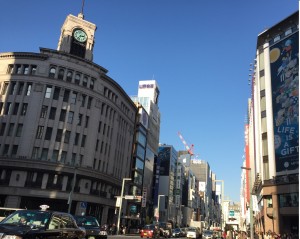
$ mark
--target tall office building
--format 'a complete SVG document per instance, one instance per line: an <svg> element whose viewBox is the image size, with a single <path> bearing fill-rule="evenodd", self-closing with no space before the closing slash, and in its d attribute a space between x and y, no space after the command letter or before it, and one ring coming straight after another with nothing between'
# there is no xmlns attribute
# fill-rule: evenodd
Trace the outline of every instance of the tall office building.
<svg viewBox="0 0 300 239"><path fill-rule="evenodd" d="M145 210L145 215L149 218L153 218L154 204L154 191L155 181L159 180L159 176L155 173L156 169L155 161L157 160L159 140L160 128L160 115L158 103L159 103L159 95L160 93L158 83L154 80L147 80L145 81L139 81L138 92L138 96L132 96L131 99L136 103L140 104L146 112L148 121L147 122L147 142L145 158L144 164L143 183L143 192L147 199Z"/></svg>
<svg viewBox="0 0 300 239"><path fill-rule="evenodd" d="M130 176L131 171L130 167L132 157L133 139L137 107L117 82L110 78L106 69L92 62L96 25L85 20L82 12L78 16L68 15L62 27L57 50L40 48L40 53L20 52L9 52L0 54L0 194L0 206L38 209L39 205L46 204L53 210L69 211L74 214L84 213L96 216L101 223L115 223L115 196L120 195L122 178Z"/></svg>
<svg viewBox="0 0 300 239"><path fill-rule="evenodd" d="M164 221L171 220L174 224L176 220L176 215L175 192L175 177L176 169L178 154L172 145L160 144L159 145L157 164L157 171L159 174L159 181L155 183L155 192L154 197L155 205L158 205L158 200L161 205L166 205L163 207L159 207L160 221ZM158 195L164 195L161 197ZM164 202L166 203L161 203L161 201Z"/></svg>
<svg viewBox="0 0 300 239"><path fill-rule="evenodd" d="M252 83L252 97L249 118L249 139L254 138L249 143L249 164L246 163L247 170L250 173L249 182L251 194L256 195L251 197L254 207L256 202L258 207L254 214L254 218L250 218L250 223L252 222L254 226L254 232L261 233L265 233L269 231L273 231L278 234L293 233L298 234L299 230L299 101L299 12L296 12L280 22L258 35L255 65Z"/></svg>

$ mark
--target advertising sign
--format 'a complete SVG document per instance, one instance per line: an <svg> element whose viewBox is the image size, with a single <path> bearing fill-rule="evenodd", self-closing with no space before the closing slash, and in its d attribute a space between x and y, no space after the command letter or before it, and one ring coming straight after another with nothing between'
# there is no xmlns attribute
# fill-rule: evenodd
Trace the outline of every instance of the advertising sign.
<svg viewBox="0 0 300 239"><path fill-rule="evenodd" d="M299 96L299 64L298 60L299 48L299 36L297 32L287 38L286 38L270 47L270 67L271 71L272 93L273 114L274 130L274 142L276 166L276 172L280 172L293 170L297 170L299 166L299 104L298 100Z"/></svg>

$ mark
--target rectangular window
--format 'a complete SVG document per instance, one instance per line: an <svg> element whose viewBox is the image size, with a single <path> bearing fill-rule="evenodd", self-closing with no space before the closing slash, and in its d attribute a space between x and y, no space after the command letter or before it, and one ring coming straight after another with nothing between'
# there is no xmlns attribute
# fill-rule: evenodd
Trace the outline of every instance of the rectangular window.
<svg viewBox="0 0 300 239"><path fill-rule="evenodd" d="M18 114L19 104L20 103L16 103L14 104L13 115L17 115Z"/></svg>
<svg viewBox="0 0 300 239"><path fill-rule="evenodd" d="M56 140L56 142L61 142L63 130L61 129L57 129Z"/></svg>
<svg viewBox="0 0 300 239"><path fill-rule="evenodd" d="M70 91L68 90L66 90L64 91L63 102L68 102L69 101Z"/></svg>
<svg viewBox="0 0 300 239"><path fill-rule="evenodd" d="M67 122L71 124L72 124L74 115L74 112L70 111L68 114L68 118Z"/></svg>
<svg viewBox="0 0 300 239"><path fill-rule="evenodd" d="M85 107L86 97L86 95L82 94L81 97L81 106L84 107Z"/></svg>
<svg viewBox="0 0 300 239"><path fill-rule="evenodd" d="M10 123L9 126L8 132L7 136L12 136L13 135L14 123Z"/></svg>
<svg viewBox="0 0 300 239"><path fill-rule="evenodd" d="M48 106L44 105L43 104L41 111L40 118L46 118L48 109Z"/></svg>
<svg viewBox="0 0 300 239"><path fill-rule="evenodd" d="M57 150L53 150L51 161L53 162L57 162L58 160L59 151Z"/></svg>
<svg viewBox="0 0 300 239"><path fill-rule="evenodd" d="M23 125L24 124L18 124L16 133L16 137L20 137L22 133Z"/></svg>
<svg viewBox="0 0 300 239"><path fill-rule="evenodd" d="M7 102L5 106L4 113L4 115L9 115L11 112L11 107L12 103L8 102Z"/></svg>
<svg viewBox="0 0 300 239"><path fill-rule="evenodd" d="M52 132L52 127L47 127L45 136L45 140L51 140Z"/></svg>
<svg viewBox="0 0 300 239"><path fill-rule="evenodd" d="M81 143L81 147L85 147L86 135L83 135L82 138Z"/></svg>
<svg viewBox="0 0 300 239"><path fill-rule="evenodd" d="M36 74L37 66L36 65L32 65L31 68L31 74L34 75Z"/></svg>
<svg viewBox="0 0 300 239"><path fill-rule="evenodd" d="M51 107L49 117L49 119L54 120L55 120L56 112L56 108L55 107Z"/></svg>
<svg viewBox="0 0 300 239"><path fill-rule="evenodd" d="M10 83L6 82L3 84L3 87L1 93L3 95L5 95L7 91L9 84Z"/></svg>
<svg viewBox="0 0 300 239"><path fill-rule="evenodd" d="M32 89L32 83L28 83L27 85L26 94L28 97L31 93Z"/></svg>
<svg viewBox="0 0 300 239"><path fill-rule="evenodd" d="M89 116L86 116L85 124L85 128L89 127L88 126L89 120Z"/></svg>
<svg viewBox="0 0 300 239"><path fill-rule="evenodd" d="M22 66L20 65L16 65L16 74L20 74L22 73L21 69L22 71Z"/></svg>
<svg viewBox="0 0 300 239"><path fill-rule="evenodd" d="M90 89L94 89L94 87L95 79L93 77L90 81Z"/></svg>
<svg viewBox="0 0 300 239"><path fill-rule="evenodd" d="M66 110L63 110L62 108L60 115L59 121L60 121L64 122L66 117Z"/></svg>
<svg viewBox="0 0 300 239"><path fill-rule="evenodd" d="M27 103L23 103L22 106L21 115L24 115L22 116L26 115L27 111L28 105Z"/></svg>
<svg viewBox="0 0 300 239"><path fill-rule="evenodd" d="M5 144L4 146L3 153L4 156L8 156L9 146L9 144Z"/></svg>
<svg viewBox="0 0 300 239"><path fill-rule="evenodd" d="M38 159L39 147L34 147L33 150L32 155L32 159Z"/></svg>
<svg viewBox="0 0 300 239"><path fill-rule="evenodd" d="M51 97L52 90L52 86L46 86L45 98L46 98L50 99Z"/></svg>
<svg viewBox="0 0 300 239"><path fill-rule="evenodd" d="M17 85L16 82L11 82L10 86L10 90L9 94L12 95L14 95L15 94L17 89Z"/></svg>
<svg viewBox="0 0 300 239"><path fill-rule="evenodd" d="M25 75L29 74L29 65L24 65L24 73Z"/></svg>
<svg viewBox="0 0 300 239"><path fill-rule="evenodd" d="M18 149L18 145L13 145L11 156L14 157L16 157Z"/></svg>
<svg viewBox="0 0 300 239"><path fill-rule="evenodd" d="M55 87L54 89L53 98L54 100L58 100L59 99L60 89L59 87Z"/></svg>
<svg viewBox="0 0 300 239"><path fill-rule="evenodd" d="M2 102L0 102L0 116L3 108L4 103Z"/></svg>
<svg viewBox="0 0 300 239"><path fill-rule="evenodd" d="M76 104L77 96L77 92L72 92L71 95L70 103L75 104Z"/></svg>
<svg viewBox="0 0 300 239"><path fill-rule="evenodd" d="M47 159L48 153L48 149L47 148L43 148L42 150L41 159L42 160L46 161Z"/></svg>
<svg viewBox="0 0 300 239"><path fill-rule="evenodd" d="M90 109L91 107L92 102L93 98L92 97L88 97L88 103L87 108Z"/></svg>
<svg viewBox="0 0 300 239"><path fill-rule="evenodd" d="M64 143L69 143L71 132L71 131L66 130L65 132Z"/></svg>
<svg viewBox="0 0 300 239"><path fill-rule="evenodd" d="M72 153L71 164L73 167L75 165L76 159L76 153Z"/></svg>
<svg viewBox="0 0 300 239"><path fill-rule="evenodd" d="M82 124L82 120L83 116L84 115L80 114L78 116L78 121L77 125L81 126L80 125Z"/></svg>
<svg viewBox="0 0 300 239"><path fill-rule="evenodd" d="M44 126L38 126L37 130L36 139L42 139L43 134Z"/></svg>
<svg viewBox="0 0 300 239"><path fill-rule="evenodd" d="M66 151L62 151L61 154L60 163L65 163L66 161L67 152Z"/></svg>
<svg viewBox="0 0 300 239"><path fill-rule="evenodd" d="M19 85L17 95L22 95L24 87L24 83L22 82L20 82Z"/></svg>
<svg viewBox="0 0 300 239"><path fill-rule="evenodd" d="M9 74L13 74L14 66L13 64L10 64L8 67L7 73Z"/></svg>
<svg viewBox="0 0 300 239"><path fill-rule="evenodd" d="M74 141L74 145L78 145L79 139L80 134L78 133L76 133Z"/></svg>

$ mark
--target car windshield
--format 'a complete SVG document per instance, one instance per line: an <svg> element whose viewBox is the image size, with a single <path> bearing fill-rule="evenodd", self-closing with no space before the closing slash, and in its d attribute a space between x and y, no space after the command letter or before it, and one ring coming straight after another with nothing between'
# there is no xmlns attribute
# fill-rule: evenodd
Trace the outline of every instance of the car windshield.
<svg viewBox="0 0 300 239"><path fill-rule="evenodd" d="M191 232L195 232L196 230L196 228L191 228L193 227L187 229L189 230L187 231Z"/></svg>
<svg viewBox="0 0 300 239"><path fill-rule="evenodd" d="M44 227L45 225L49 220L51 216L51 213L46 211L37 211L23 210L20 210L16 211L0 222L1 225L6 224L16 224L32 226L37 227Z"/></svg>
<svg viewBox="0 0 300 239"><path fill-rule="evenodd" d="M154 225L146 225L145 224L144 229L150 229L150 230L154 229Z"/></svg>
<svg viewBox="0 0 300 239"><path fill-rule="evenodd" d="M94 217L77 216L75 216L75 219L78 226L87 227L100 227L100 226L96 218Z"/></svg>
<svg viewBox="0 0 300 239"><path fill-rule="evenodd" d="M211 231L204 231L203 234L206 235L212 235L214 233Z"/></svg>

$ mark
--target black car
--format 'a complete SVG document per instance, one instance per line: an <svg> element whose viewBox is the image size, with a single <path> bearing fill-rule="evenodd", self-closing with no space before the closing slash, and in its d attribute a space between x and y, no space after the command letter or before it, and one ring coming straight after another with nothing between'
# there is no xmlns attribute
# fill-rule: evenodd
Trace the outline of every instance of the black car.
<svg viewBox="0 0 300 239"><path fill-rule="evenodd" d="M34 238L45 239L66 239L64 238L73 239L80 239L85 238L85 230L78 227L73 216L67 213L62 212L50 211L28 210L18 210L11 214L2 221L0 223L0 232L1 238L15 238L30 239Z"/></svg>
<svg viewBox="0 0 300 239"><path fill-rule="evenodd" d="M86 232L86 239L98 239L107 238L107 230L103 227L101 227L99 223L95 217L91 216L74 216L74 217L76 221L77 225L84 228Z"/></svg>

